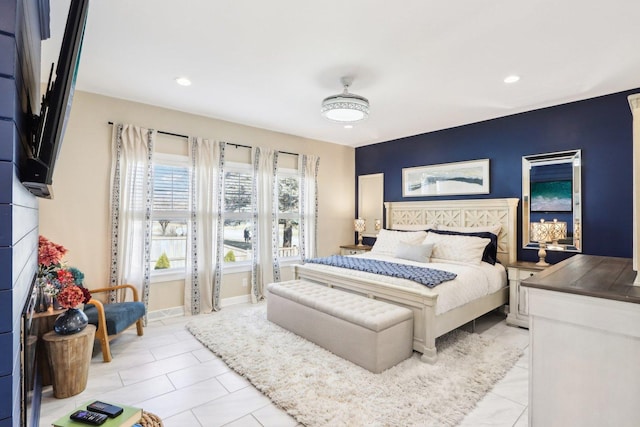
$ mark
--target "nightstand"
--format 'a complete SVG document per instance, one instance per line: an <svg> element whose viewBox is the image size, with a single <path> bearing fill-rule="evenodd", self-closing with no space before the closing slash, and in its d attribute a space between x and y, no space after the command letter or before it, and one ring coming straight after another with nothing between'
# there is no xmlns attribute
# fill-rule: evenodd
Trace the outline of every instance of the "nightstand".
<svg viewBox="0 0 640 427"><path fill-rule="evenodd" d="M518 261L518 262L508 265L507 270L510 290L509 293L509 312L506 320L507 324L527 328L529 327L528 306L528 300L527 289L520 286L521 281L528 278L545 269L547 267L538 266L535 262Z"/></svg>
<svg viewBox="0 0 640 427"><path fill-rule="evenodd" d="M372 246L366 245L359 246L357 245L344 245L340 246L340 254L343 255L352 255L361 254L367 252L371 250Z"/></svg>

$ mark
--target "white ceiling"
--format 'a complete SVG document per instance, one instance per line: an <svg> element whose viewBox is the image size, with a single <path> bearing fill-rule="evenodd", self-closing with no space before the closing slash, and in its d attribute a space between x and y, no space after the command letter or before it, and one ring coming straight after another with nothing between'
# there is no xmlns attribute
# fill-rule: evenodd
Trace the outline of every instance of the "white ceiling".
<svg viewBox="0 0 640 427"><path fill-rule="evenodd" d="M89 15L76 89L135 101L290 134L352 146L362 146L558 104L640 87L640 1L634 0L483 0L434 1L430 0L328 0L312 2L296 0L185 0L91 0ZM325 119L318 113L323 98L341 92L340 77L347 75L355 77L350 91L371 100L370 118L351 129ZM42 43L43 82L47 80L50 62L56 62L70 0L51 0L51 39ZM189 87L179 87L173 79L187 75L194 83ZM502 82L509 74L519 74L521 81L508 85Z"/></svg>

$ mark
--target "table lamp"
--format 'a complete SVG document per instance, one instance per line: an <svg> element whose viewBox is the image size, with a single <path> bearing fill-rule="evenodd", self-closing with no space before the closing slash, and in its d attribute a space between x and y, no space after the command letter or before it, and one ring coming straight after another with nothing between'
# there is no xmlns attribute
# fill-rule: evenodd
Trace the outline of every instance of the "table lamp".
<svg viewBox="0 0 640 427"><path fill-rule="evenodd" d="M364 219L360 218L358 218L354 220L354 226L355 230L358 234L358 242L357 246L363 246L362 239L363 238L362 234L365 230L366 223Z"/></svg>

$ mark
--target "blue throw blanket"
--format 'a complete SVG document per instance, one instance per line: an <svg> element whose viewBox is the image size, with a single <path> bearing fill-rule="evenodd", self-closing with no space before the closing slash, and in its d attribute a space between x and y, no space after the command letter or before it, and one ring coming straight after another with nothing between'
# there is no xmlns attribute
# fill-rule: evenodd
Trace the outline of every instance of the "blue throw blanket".
<svg viewBox="0 0 640 427"><path fill-rule="evenodd" d="M432 288L441 283L447 281L452 280L457 276L455 273L434 269L371 259L336 255L327 257L310 259L306 262L332 266L354 270L378 274L411 280Z"/></svg>

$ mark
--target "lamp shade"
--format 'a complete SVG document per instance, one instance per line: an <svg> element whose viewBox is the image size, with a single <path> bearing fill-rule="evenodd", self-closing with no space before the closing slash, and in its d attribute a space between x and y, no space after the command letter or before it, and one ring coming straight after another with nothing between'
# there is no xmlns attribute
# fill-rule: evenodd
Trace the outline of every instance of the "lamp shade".
<svg viewBox="0 0 640 427"><path fill-rule="evenodd" d="M366 224L365 220L361 218L358 218L354 220L354 227L355 231L361 233L365 231Z"/></svg>
<svg viewBox="0 0 640 427"><path fill-rule="evenodd" d="M567 223L563 221L557 221L555 218L553 222L549 223L551 238L551 242L556 242L561 239L567 238Z"/></svg>
<svg viewBox="0 0 640 427"><path fill-rule="evenodd" d="M563 221L559 221L555 219L551 222L546 222L543 218L538 222L531 222L530 229L531 241L544 242L557 242L558 240L566 238L567 234L567 223Z"/></svg>

